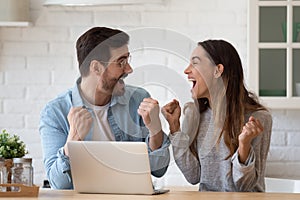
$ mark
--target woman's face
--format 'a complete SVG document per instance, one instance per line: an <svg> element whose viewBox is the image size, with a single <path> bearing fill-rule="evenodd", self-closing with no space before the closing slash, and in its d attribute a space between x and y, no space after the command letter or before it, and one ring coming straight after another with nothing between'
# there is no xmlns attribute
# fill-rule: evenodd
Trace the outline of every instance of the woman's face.
<svg viewBox="0 0 300 200"><path fill-rule="evenodd" d="M188 67L184 70L184 73L188 75L188 80L192 82L193 83L191 91L192 93L192 98L196 99L201 98L206 98L210 99L210 94L209 90L211 85L214 78L213 74L214 68L215 70L214 65L210 60L208 57L206 52L202 46L197 46L199 47L195 48L191 56L190 63Z"/></svg>

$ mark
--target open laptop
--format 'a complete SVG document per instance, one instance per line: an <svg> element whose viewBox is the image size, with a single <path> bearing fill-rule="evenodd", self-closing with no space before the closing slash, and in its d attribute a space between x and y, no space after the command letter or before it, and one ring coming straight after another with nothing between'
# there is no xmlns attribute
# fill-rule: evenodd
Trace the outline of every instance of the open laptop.
<svg viewBox="0 0 300 200"><path fill-rule="evenodd" d="M82 193L100 193L123 194L160 194L168 192L170 190L154 189L152 181L147 146L145 142L131 142L85 141L73 141L68 142L68 146L72 178L75 191Z"/></svg>

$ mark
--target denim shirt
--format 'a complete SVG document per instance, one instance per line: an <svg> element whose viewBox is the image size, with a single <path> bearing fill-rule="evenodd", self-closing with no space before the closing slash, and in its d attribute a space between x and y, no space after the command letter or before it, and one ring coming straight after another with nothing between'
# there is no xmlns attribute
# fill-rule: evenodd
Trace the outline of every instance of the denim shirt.
<svg viewBox="0 0 300 200"><path fill-rule="evenodd" d="M67 140L70 127L67 118L67 116L71 107L84 106L83 100L80 95L79 86L81 79L78 79L75 86L48 103L46 105L41 112L39 130L41 137L43 151L44 163L48 179L52 188L57 189L73 189L73 186L71 173L69 159L64 153L63 148ZM123 96L113 96L110 103L108 111L108 121L111 129L116 141L142 141L147 143L151 170L152 175L159 177L163 176L167 170L170 159L169 148L170 142L167 135L164 132L163 144L159 149L152 151L149 147L149 131L145 126L142 118L138 115L137 110L143 99L150 96L148 92L144 89L127 85ZM85 140L92 140L93 126L85 138ZM95 117L92 111L89 110L93 117Z"/></svg>

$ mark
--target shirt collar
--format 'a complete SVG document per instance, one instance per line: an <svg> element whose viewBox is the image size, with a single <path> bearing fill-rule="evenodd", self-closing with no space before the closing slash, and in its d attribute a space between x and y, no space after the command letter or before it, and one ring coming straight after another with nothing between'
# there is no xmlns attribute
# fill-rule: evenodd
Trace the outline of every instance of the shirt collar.
<svg viewBox="0 0 300 200"><path fill-rule="evenodd" d="M84 105L83 100L80 94L79 87L80 82L81 84L81 77L77 79L75 86L71 89L72 93L72 98L73 106L75 107L79 107Z"/></svg>

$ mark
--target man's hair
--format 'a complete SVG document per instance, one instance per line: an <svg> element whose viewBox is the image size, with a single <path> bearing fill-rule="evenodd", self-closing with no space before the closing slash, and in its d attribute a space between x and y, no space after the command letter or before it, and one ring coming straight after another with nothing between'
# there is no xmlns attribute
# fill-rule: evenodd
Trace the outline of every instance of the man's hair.
<svg viewBox="0 0 300 200"><path fill-rule="evenodd" d="M121 47L128 44L129 39L129 35L124 32L120 30L103 27L94 27L85 32L84 34L79 37L76 43L77 59L79 64L79 68L81 76L87 76L89 73L89 68L91 60L96 60L100 62L105 65L109 60L111 56L110 51L112 49Z"/></svg>

